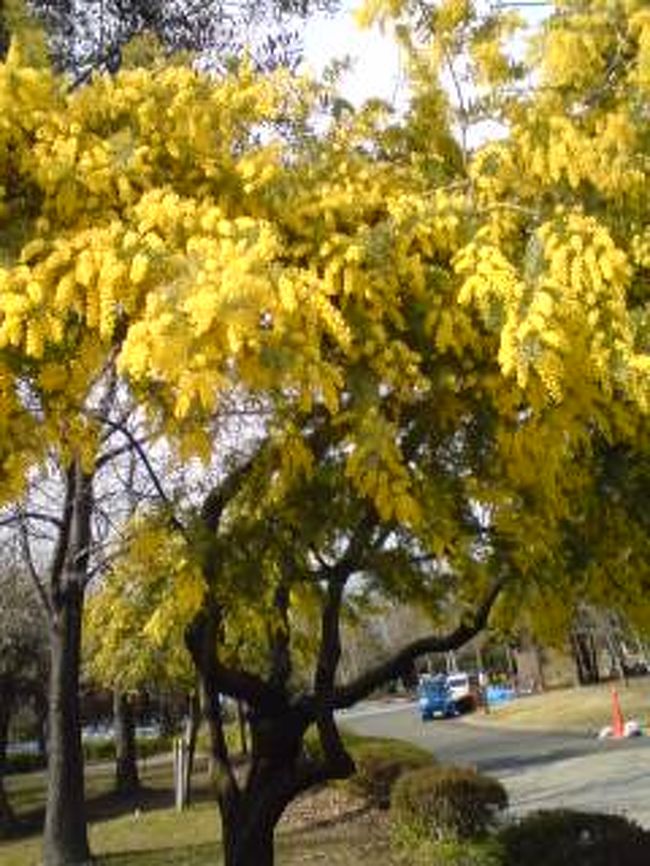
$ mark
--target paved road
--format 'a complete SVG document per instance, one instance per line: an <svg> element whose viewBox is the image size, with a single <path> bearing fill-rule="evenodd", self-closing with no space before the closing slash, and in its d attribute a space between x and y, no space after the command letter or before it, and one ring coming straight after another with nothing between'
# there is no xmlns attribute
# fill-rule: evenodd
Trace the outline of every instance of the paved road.
<svg viewBox="0 0 650 866"><path fill-rule="evenodd" d="M441 720L425 723L420 721L416 706L385 706L350 714L340 720L348 727L362 734L402 738L430 750L443 762L473 766L500 779L506 785L514 812L562 806L623 813L650 829L650 736L614 741L600 741L590 736L568 733L535 733L493 728L481 724L479 719Z"/></svg>

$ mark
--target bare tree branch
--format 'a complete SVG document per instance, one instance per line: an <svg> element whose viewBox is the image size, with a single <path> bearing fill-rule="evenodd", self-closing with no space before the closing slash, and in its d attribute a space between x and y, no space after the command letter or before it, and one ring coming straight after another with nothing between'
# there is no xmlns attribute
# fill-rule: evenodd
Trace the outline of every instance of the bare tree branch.
<svg viewBox="0 0 650 866"><path fill-rule="evenodd" d="M19 524L21 548L23 558L36 592L42 605L49 618L53 613L51 602L45 589L41 578L36 568L33 558L25 520L20 520Z"/></svg>
<svg viewBox="0 0 650 866"><path fill-rule="evenodd" d="M60 529L63 525L61 519L53 515L38 511L33 511L20 510L0 519L0 527L10 526L31 520L45 522L49 523Z"/></svg>
<svg viewBox="0 0 650 866"><path fill-rule="evenodd" d="M174 504L165 491L158 475L153 466L140 441L125 424L115 421L108 417L97 414L97 418L108 427L122 434L128 441L133 450L137 454L153 485L159 498L168 509L170 524L186 538L187 532L186 528L179 519L175 512Z"/></svg>
<svg viewBox="0 0 650 866"><path fill-rule="evenodd" d="M134 444L130 441L125 444L104 453L98 458L95 464L97 470L101 470L105 466L119 457L129 453L134 450ZM149 436L134 440L141 446L145 444L149 441L150 437Z"/></svg>

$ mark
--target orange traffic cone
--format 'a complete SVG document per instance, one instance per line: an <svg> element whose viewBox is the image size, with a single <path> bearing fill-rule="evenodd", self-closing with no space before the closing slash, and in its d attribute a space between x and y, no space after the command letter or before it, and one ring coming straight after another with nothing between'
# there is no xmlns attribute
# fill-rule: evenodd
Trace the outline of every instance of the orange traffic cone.
<svg viewBox="0 0 650 866"><path fill-rule="evenodd" d="M612 736L615 738L620 738L624 736L624 730L625 724L616 689L612 688Z"/></svg>

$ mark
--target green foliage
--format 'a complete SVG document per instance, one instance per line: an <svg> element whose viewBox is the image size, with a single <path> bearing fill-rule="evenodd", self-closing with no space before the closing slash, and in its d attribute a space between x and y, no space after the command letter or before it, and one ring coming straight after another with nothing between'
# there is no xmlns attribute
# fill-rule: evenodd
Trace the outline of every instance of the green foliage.
<svg viewBox="0 0 650 866"><path fill-rule="evenodd" d="M227 713L223 728L228 751L232 758L236 759L243 755L241 732L238 721L232 715ZM209 754L211 747L210 732L205 728L199 731L197 738L197 752ZM250 733L247 728L246 735L250 738Z"/></svg>
<svg viewBox="0 0 650 866"><path fill-rule="evenodd" d="M151 683L167 683L190 690L194 684L191 662L184 643L184 629L203 596L201 578L188 560L183 540L152 519L136 521L129 525L120 556L112 570L107 573L99 590L90 597L85 607L84 636L84 655L87 674L93 682L107 687L134 690ZM132 649L137 642L138 652Z"/></svg>
<svg viewBox="0 0 650 866"><path fill-rule="evenodd" d="M458 840L435 841L428 839L423 839L418 835L403 829L398 833L393 832L393 840L397 843L397 847L402 853L400 861L409 866L430 866L434 864L438 866L502 866L501 851L498 841L493 838L482 839L478 841Z"/></svg>
<svg viewBox="0 0 650 866"><path fill-rule="evenodd" d="M3 689L11 682L15 692L33 692L39 689L45 677L48 662L45 635L44 615L29 578L6 553L0 561L0 685Z"/></svg>
<svg viewBox="0 0 650 866"><path fill-rule="evenodd" d="M115 759L115 741L110 737L87 740L83 743L84 756L86 761L107 761ZM137 754L140 759L171 751L172 747L172 738L160 736L156 737L138 738L137 743Z"/></svg>
<svg viewBox="0 0 650 866"><path fill-rule="evenodd" d="M389 808L393 786L406 772L428 767L435 763L435 758L429 753L410 744L394 740L377 738L369 738L352 744L350 751L356 767L356 773L347 781L351 790L361 795L372 805L384 809Z"/></svg>
<svg viewBox="0 0 650 866"><path fill-rule="evenodd" d="M572 866L646 866L650 861L650 834L623 816L565 810L552 810L533 813L501 831L500 838L503 848L503 866L555 866L559 863L566 863Z"/></svg>
<svg viewBox="0 0 650 866"><path fill-rule="evenodd" d="M83 741L84 759L89 762L98 762L113 761L115 757L115 741L109 737L103 737ZM42 769L46 766L46 761L38 754L19 753L7 756L6 765L6 774L22 773ZM140 760L151 756L168 752L172 750L172 738L159 736L155 737L138 738L137 743L137 755Z"/></svg>
<svg viewBox="0 0 650 866"><path fill-rule="evenodd" d="M391 806L391 817L398 847L408 840L442 841L469 840L481 838L494 826L500 814L507 806L507 793L498 781L468 768L452 767L431 767L415 770L401 777L395 786Z"/></svg>

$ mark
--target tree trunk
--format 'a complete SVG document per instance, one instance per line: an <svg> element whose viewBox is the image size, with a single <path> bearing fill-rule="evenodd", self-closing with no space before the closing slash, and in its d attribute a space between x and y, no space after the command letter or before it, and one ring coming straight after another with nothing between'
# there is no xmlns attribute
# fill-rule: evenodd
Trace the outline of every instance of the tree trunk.
<svg viewBox="0 0 650 866"><path fill-rule="evenodd" d="M235 822L231 820L227 829L224 824L223 840L224 866L273 866L274 860L274 827L252 827L244 821Z"/></svg>
<svg viewBox="0 0 650 866"><path fill-rule="evenodd" d="M590 638L590 634L578 630L574 630L571 635L572 639L573 651L579 685L587 685L599 682L599 674L597 660L594 651L593 642Z"/></svg>
<svg viewBox="0 0 650 866"><path fill-rule="evenodd" d="M84 770L81 737L79 696L79 681L83 591L75 582L70 581L60 599L50 625L51 655L49 721L47 805L44 838L44 866L76 866L90 861L85 814L84 793Z"/></svg>
<svg viewBox="0 0 650 866"><path fill-rule="evenodd" d="M6 760L9 725L13 703L13 697L11 690L3 687L0 691L0 838L9 835L15 824L15 817L7 796L4 785L4 779L6 768Z"/></svg>
<svg viewBox="0 0 650 866"><path fill-rule="evenodd" d="M186 770L185 788L186 794L186 801L188 805L191 801L191 783L194 766L195 757L198 734L201 722L201 704L198 691L190 693L189 700L189 721L187 733L187 742L188 750Z"/></svg>
<svg viewBox="0 0 650 866"><path fill-rule="evenodd" d="M34 696L34 709L37 721L37 730L36 735L38 746L38 752L44 763L47 763L47 739L48 717L48 702L45 687L45 683L41 689L40 685ZM45 676L44 680L48 679Z"/></svg>
<svg viewBox="0 0 650 866"><path fill-rule="evenodd" d="M590 671L590 682L595 684L601 682L598 653L593 629L590 629L588 635L588 648Z"/></svg>
<svg viewBox="0 0 650 866"><path fill-rule="evenodd" d="M163 737L171 737L177 735L177 720L174 715L169 696L166 694L159 694L158 715L160 726L160 732Z"/></svg>
<svg viewBox="0 0 650 866"><path fill-rule="evenodd" d="M275 829L286 807L301 793L329 779L345 777L353 771L354 765L347 755L344 764L336 762L309 762L304 756L304 737L310 717L299 706L287 706L285 710L273 715L252 714L250 726L251 740L251 765L245 784L236 797L220 798L223 833L224 866L272 866L274 859L274 837Z"/></svg>
<svg viewBox="0 0 650 866"><path fill-rule="evenodd" d="M116 688L113 696L116 763L116 788L121 794L130 795L136 794L140 786L137 763L137 752L135 732L135 724L132 704L128 696Z"/></svg>

